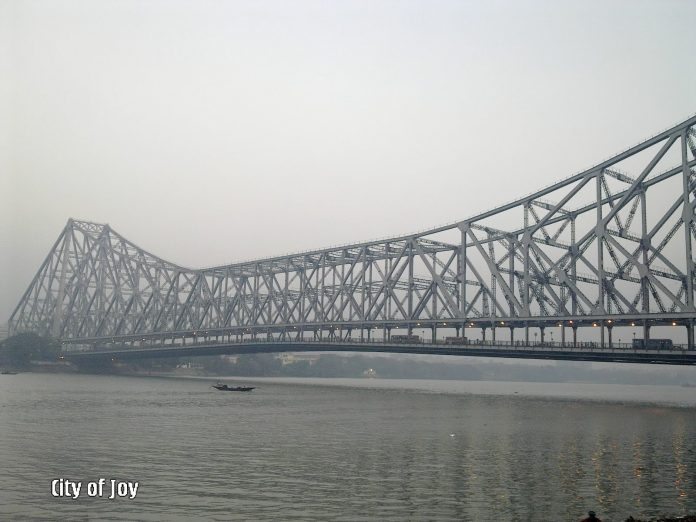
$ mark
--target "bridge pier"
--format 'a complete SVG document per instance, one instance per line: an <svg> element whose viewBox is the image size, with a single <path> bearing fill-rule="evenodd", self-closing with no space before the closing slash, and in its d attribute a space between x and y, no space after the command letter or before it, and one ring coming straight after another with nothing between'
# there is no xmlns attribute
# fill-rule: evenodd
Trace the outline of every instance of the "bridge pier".
<svg viewBox="0 0 696 522"><path fill-rule="evenodd" d="M544 326L540 326L540 340L542 344L544 343L545 335L545 328Z"/></svg>
<svg viewBox="0 0 696 522"><path fill-rule="evenodd" d="M484 327L481 328L482 332L482 341L486 342L486 328Z"/></svg>
<svg viewBox="0 0 696 522"><path fill-rule="evenodd" d="M611 349L613 347L612 336L612 331L613 327L612 326L608 326L607 328L608 332L608 347Z"/></svg>
<svg viewBox="0 0 696 522"><path fill-rule="evenodd" d="M512 326L509 327L510 331L510 340L512 346L514 343L514 327Z"/></svg>
<svg viewBox="0 0 696 522"><path fill-rule="evenodd" d="M431 328L431 338L433 343L435 343L437 339L437 328L434 324Z"/></svg>
<svg viewBox="0 0 696 522"><path fill-rule="evenodd" d="M525 344L528 345L529 345L529 327L528 323L525 322Z"/></svg>
<svg viewBox="0 0 696 522"><path fill-rule="evenodd" d="M565 328L566 330L565 324L561 323L561 340L562 346L565 346L566 341L565 340Z"/></svg>
<svg viewBox="0 0 696 522"><path fill-rule="evenodd" d="M573 326L572 328L573 336L573 347L576 348L577 346L577 326Z"/></svg>
<svg viewBox="0 0 696 522"><path fill-rule="evenodd" d="M685 326L687 330L687 349L689 350L693 350L694 348L694 335L693 320L689 319Z"/></svg>
<svg viewBox="0 0 696 522"><path fill-rule="evenodd" d="M648 340L650 339L650 327L647 320L643 320L643 339L647 341Z"/></svg>
<svg viewBox="0 0 696 522"><path fill-rule="evenodd" d="M492 331L492 341L495 342L496 340L496 328L495 324L493 324L491 329Z"/></svg>

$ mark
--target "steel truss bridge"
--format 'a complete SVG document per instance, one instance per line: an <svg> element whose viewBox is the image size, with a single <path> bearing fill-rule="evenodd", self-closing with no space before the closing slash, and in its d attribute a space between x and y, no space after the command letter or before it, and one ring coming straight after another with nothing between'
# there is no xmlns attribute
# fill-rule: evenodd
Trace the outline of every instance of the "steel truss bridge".
<svg viewBox="0 0 696 522"><path fill-rule="evenodd" d="M107 225L69 219L10 318L10 333L29 331L55 336L65 344L65 354L158 355L260 351L340 350L487 355L514 352L520 357L604 360L672 360L684 364L694 364L694 287L696 275L692 243L696 240L696 115L683 122L595 166L514 201L455 223L398 237L202 269L185 268L155 256L120 235ZM654 326L685 328L687 343L668 350L638 350L614 340L616 327L636 327L647 341ZM583 339L590 328L598 341L589 346ZM462 344L474 332L484 340Z"/></svg>

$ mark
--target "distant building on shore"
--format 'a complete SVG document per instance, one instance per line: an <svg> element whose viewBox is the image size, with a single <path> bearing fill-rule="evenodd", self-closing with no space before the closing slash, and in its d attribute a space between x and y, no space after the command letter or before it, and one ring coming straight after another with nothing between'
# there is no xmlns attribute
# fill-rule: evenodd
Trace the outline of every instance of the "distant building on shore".
<svg viewBox="0 0 696 522"><path fill-rule="evenodd" d="M302 361L307 361L310 366L316 363L322 354L315 354L293 353L281 353L276 357L281 361L283 366L294 363Z"/></svg>
<svg viewBox="0 0 696 522"><path fill-rule="evenodd" d="M201 370L204 368L203 365L189 361L186 362L178 364L176 368L179 369L190 369Z"/></svg>

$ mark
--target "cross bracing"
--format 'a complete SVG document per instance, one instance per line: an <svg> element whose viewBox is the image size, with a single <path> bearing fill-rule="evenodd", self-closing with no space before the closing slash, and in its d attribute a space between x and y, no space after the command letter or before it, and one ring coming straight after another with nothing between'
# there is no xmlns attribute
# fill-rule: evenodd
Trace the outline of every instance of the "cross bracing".
<svg viewBox="0 0 696 522"><path fill-rule="evenodd" d="M118 234L109 226L70 219L9 319L11 332L36 331L70 341L196 331L235 333L342 332L415 327L490 327L570 326L640 324L647 337L651 325L677 323L687 328L690 347L693 343L695 269L692 244L696 239L696 116L684 122L589 169L505 205L452 224L399 237L197 270L186 268L156 257Z"/></svg>

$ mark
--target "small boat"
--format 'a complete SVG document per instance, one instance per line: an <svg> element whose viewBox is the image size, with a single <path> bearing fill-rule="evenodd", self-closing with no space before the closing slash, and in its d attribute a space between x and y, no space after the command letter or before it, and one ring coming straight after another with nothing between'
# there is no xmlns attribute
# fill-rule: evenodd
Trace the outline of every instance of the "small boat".
<svg viewBox="0 0 696 522"><path fill-rule="evenodd" d="M220 391L228 391L249 392L256 388L255 387L243 386L229 386L226 384L219 383L219 382L212 386L212 387Z"/></svg>

